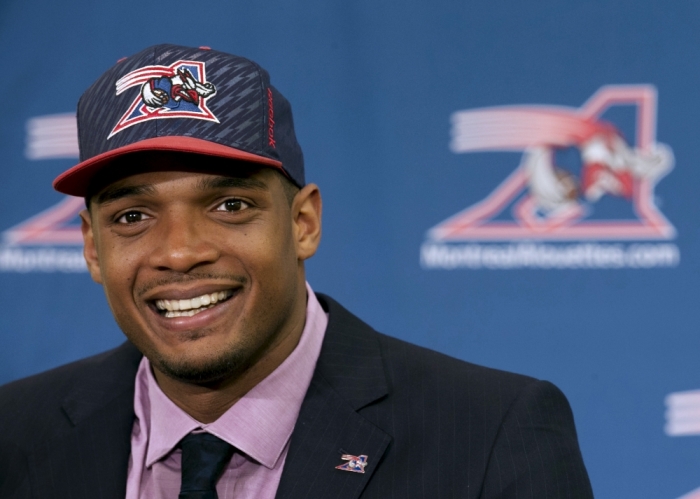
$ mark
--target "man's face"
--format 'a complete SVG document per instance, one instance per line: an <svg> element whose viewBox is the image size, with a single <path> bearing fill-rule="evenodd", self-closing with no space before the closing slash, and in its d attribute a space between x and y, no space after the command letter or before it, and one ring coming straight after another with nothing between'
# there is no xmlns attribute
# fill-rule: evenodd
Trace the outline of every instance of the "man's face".
<svg viewBox="0 0 700 499"><path fill-rule="evenodd" d="M165 154L159 161L158 170L130 176L109 185L92 197L90 213L82 213L86 257L92 278L103 285L109 304L119 325L126 335L149 359L156 369L173 378L191 382L214 382L239 374L303 325L306 302L303 261L315 252L320 236L320 197L317 187L310 185L301 190L290 205L279 173L267 168L252 170L237 177L192 172L191 158Z"/></svg>

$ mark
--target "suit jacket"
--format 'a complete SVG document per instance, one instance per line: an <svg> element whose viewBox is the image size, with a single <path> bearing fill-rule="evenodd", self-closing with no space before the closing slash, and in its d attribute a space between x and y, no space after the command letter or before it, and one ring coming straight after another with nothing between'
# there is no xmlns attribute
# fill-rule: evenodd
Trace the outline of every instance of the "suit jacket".
<svg viewBox="0 0 700 499"><path fill-rule="evenodd" d="M389 498L588 498L593 496L578 445L572 412L563 394L550 383L470 364L375 332L333 300L320 295L320 301L329 314L329 323L319 359L293 433L276 498L384 499ZM0 387L0 498L124 499L133 419L134 378L141 355L129 342L114 350ZM369 456L364 474L336 470L344 453Z"/></svg>

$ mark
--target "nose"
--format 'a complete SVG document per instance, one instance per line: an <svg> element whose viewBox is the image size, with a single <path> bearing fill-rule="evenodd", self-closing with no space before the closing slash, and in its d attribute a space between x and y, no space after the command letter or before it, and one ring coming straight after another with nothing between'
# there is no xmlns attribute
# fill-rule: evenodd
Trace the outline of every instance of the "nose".
<svg viewBox="0 0 700 499"><path fill-rule="evenodd" d="M154 232L153 247L150 256L150 263L153 268L184 273L189 272L199 267L213 263L220 257L220 252L214 240L210 235L213 228L208 227L208 221L192 210L183 208L184 209L173 209L159 217L158 224L158 230Z"/></svg>

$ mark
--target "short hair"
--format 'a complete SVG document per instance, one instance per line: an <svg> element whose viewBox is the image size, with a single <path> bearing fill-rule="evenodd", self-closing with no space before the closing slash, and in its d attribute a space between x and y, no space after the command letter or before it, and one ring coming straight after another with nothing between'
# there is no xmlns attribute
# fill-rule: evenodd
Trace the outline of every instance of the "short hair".
<svg viewBox="0 0 700 499"><path fill-rule="evenodd" d="M290 206L291 206L296 196L300 189L290 178L280 172L279 173L279 177L281 181L285 196Z"/></svg>

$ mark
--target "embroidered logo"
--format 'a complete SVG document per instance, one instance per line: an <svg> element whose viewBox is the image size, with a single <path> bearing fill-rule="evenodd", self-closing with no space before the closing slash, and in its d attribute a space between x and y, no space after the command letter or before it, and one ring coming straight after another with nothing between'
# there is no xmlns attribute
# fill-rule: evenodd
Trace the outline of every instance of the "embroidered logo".
<svg viewBox="0 0 700 499"><path fill-rule="evenodd" d="M141 87L139 94L109 134L108 139L123 130L135 124L155 119L180 118L188 118L219 122L207 106L206 101L216 94L216 87L210 82L206 81L205 62L180 60L168 66L146 66L128 73L116 82L116 96L137 85Z"/></svg>
<svg viewBox="0 0 700 499"><path fill-rule="evenodd" d="M341 470L359 473L365 473L365 468L367 465L367 460L368 456L364 455L356 456L348 454L341 455L341 459L347 461L346 463L337 466L334 468Z"/></svg>

